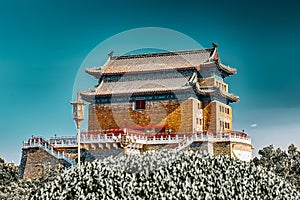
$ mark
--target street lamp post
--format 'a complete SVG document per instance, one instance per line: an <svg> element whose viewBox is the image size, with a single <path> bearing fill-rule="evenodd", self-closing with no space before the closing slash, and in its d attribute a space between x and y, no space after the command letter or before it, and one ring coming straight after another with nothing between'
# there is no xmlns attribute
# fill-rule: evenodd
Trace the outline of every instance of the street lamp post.
<svg viewBox="0 0 300 200"><path fill-rule="evenodd" d="M122 148L123 146L124 155L128 154L127 153L127 147L129 140L128 142L127 134L127 130L128 129L124 128L123 133L121 135L121 141L120 141Z"/></svg>
<svg viewBox="0 0 300 200"><path fill-rule="evenodd" d="M81 123L83 122L84 118L84 108L85 104L81 101L80 96L80 91L78 91L77 96L77 100L74 102L70 102L71 105L72 103L73 109L73 120L75 121L77 129L77 134L78 152L78 167L80 167L80 156L81 158L80 151L80 131Z"/></svg>

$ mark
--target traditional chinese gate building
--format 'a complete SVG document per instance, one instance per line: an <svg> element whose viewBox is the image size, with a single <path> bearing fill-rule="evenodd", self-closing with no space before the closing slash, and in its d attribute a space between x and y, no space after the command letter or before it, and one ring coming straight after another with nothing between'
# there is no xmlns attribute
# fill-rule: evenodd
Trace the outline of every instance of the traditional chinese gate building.
<svg viewBox="0 0 300 200"><path fill-rule="evenodd" d="M230 104L239 101L239 97L229 93L229 86L225 81L227 77L237 73L236 69L225 65L220 61L217 44L213 44L212 48L183 51L114 56L113 52L109 54L108 59L102 67L87 68L86 72L94 77L98 82L94 89L81 92L81 98L88 103L88 130L81 132L81 145L83 160L89 161L95 159L99 159L111 155L120 155L124 153L133 154L148 151L157 151L165 148L179 150L189 147L206 151L214 155L228 155L235 158L249 161L252 157L252 145L251 140L245 132L232 131L232 109ZM50 163L62 163L66 166L74 166L77 153L77 138L73 137L54 137L49 140L34 138L24 142L21 166L21 175L28 178L36 173L35 165ZM40 160L41 154L45 159Z"/></svg>
<svg viewBox="0 0 300 200"><path fill-rule="evenodd" d="M86 91L81 93L82 98L89 103L88 128L89 133L126 128L130 133L142 136L161 138L169 136L184 135L189 138L196 134L212 135L213 137L222 139L222 142L212 141L212 148L206 149L216 155L227 154L245 160L250 160L252 153L251 139L244 132L233 132L232 127L232 109L229 104L239 101L239 97L229 93L229 88L225 81L226 77L236 74L236 69L232 68L221 63L218 52L218 46L214 43L212 48L195 50L116 56L110 53L106 62L103 66L94 68L87 68L86 72L96 78L99 84L92 90ZM238 138L245 143L232 143L229 138ZM192 146L203 145L202 143L193 142ZM148 149L146 144L142 146L141 151ZM228 141L224 142L227 137Z"/></svg>

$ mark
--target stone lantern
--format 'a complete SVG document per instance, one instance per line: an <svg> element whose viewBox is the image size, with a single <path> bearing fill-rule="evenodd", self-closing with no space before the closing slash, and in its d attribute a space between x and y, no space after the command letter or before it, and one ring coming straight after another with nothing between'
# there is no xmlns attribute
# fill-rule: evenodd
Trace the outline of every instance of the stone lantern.
<svg viewBox="0 0 300 200"><path fill-rule="evenodd" d="M77 96L77 100L74 102L70 102L71 105L72 103L73 109L73 120L75 121L77 129L77 134L78 152L78 165L80 168L80 156L81 158L80 151L80 132L81 123L83 122L84 118L84 109L85 105L81 100L80 95L80 91L78 91Z"/></svg>

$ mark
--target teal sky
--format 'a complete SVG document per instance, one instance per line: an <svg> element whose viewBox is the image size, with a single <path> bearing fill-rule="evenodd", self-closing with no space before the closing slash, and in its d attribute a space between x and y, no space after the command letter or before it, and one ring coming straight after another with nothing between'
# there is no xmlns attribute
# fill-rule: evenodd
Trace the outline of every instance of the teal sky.
<svg viewBox="0 0 300 200"><path fill-rule="evenodd" d="M81 1L77 0L69 1L18 1L0 0L0 89L1 93L0 104L1 113L0 128L0 157L4 157L6 161L20 162L22 142L32 135L41 135L48 138L54 135L75 135L75 129L69 102L72 98L73 86L77 72L85 58L99 43L112 36L126 30L142 27L159 27L168 28L185 34L192 38L205 47L211 47L212 42L218 43L220 55L222 62L238 69L238 74L228 79L231 92L240 96L241 102L232 105L234 109L234 127L238 130L245 129L253 139L253 143L256 151L266 145L273 144L277 147L286 148L288 144L293 143L300 147L300 86L299 82L300 66L298 61L300 41L300 24L299 3L294 1L162 1L154 0L150 1ZM107 58L107 51L99 59Z"/></svg>

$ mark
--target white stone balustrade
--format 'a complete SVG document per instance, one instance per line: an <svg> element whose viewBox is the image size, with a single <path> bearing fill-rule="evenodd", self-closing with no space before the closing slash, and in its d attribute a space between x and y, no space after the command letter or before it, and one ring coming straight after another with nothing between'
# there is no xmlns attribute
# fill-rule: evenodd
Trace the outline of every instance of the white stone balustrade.
<svg viewBox="0 0 300 200"><path fill-rule="evenodd" d="M188 138L192 138L194 142L201 142L210 141L214 142L229 141L239 142L244 143L251 144L251 138L244 136L238 136L242 133L236 132L232 132L231 134L227 133L219 133L214 135L201 133L196 133L191 136L190 134L184 134L176 135L175 137L171 137L170 135L166 137L161 136L159 137L151 136L153 137L130 134L128 136L131 140L132 142L142 144L170 144L177 143ZM116 138L120 138L120 134L111 134L111 137L106 134L99 134L93 137L92 135L88 136L87 137L84 133L81 138L82 138L81 143L112 143L117 141Z"/></svg>
<svg viewBox="0 0 300 200"><path fill-rule="evenodd" d="M45 141L44 139L40 140L33 140L31 139L27 142L23 141L23 149L34 148L40 148L44 150L53 156L59 159L62 159L66 161L72 165L72 166L76 164L75 163L72 159L67 156L64 155L64 152L62 152L62 154L59 152L54 151L53 146L52 146Z"/></svg>
<svg viewBox="0 0 300 200"><path fill-rule="evenodd" d="M141 147L145 144L178 144L176 149L180 150L188 146L194 142L204 142L208 141L213 142L224 142L228 141L244 143L251 144L251 138L247 137L246 133L236 132L232 131L231 133L227 132L214 134L210 134L201 132L192 134L178 134L174 136L169 135L164 137L164 136L157 137L153 136L138 134L129 132L128 136L132 142L130 143L139 144L136 146ZM59 138L51 138L49 143L45 139L41 138L35 138L23 143L23 148L38 147L42 148L51 154L58 158L70 159L63 154L58 154L52 149L59 147L77 147L77 141L76 137L63 137ZM121 133L103 134L95 134L97 133L88 134L88 132L83 132L81 136L81 144L96 144L115 143L119 141L121 137Z"/></svg>

